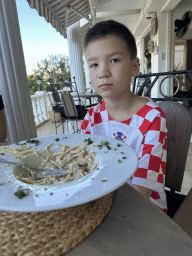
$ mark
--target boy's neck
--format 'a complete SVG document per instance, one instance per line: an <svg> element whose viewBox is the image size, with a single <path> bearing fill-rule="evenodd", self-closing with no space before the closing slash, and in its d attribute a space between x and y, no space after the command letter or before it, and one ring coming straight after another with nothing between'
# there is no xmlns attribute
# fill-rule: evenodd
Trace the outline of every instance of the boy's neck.
<svg viewBox="0 0 192 256"><path fill-rule="evenodd" d="M124 121L130 118L140 110L149 100L141 97L130 92L129 95L128 95L122 99L114 98L104 98L106 108L109 113L111 117L117 121Z"/></svg>

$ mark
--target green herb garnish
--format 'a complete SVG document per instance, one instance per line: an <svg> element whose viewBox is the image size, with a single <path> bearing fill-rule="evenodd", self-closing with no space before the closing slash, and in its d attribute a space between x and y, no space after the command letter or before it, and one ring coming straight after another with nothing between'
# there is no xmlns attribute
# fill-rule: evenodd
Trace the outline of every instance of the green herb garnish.
<svg viewBox="0 0 192 256"><path fill-rule="evenodd" d="M126 154L124 152L120 152L122 154Z"/></svg>
<svg viewBox="0 0 192 256"><path fill-rule="evenodd" d="M120 163L123 161L120 159L117 161Z"/></svg>
<svg viewBox="0 0 192 256"><path fill-rule="evenodd" d="M29 195L30 194L30 190L28 189L23 189L22 186L19 186L17 190L14 194L16 196L20 199L22 199L24 197Z"/></svg>
<svg viewBox="0 0 192 256"><path fill-rule="evenodd" d="M106 182L108 180L104 179L102 180L100 181L102 182Z"/></svg>
<svg viewBox="0 0 192 256"><path fill-rule="evenodd" d="M59 141L61 139L57 138L56 137L55 141Z"/></svg>
<svg viewBox="0 0 192 256"><path fill-rule="evenodd" d="M89 138L87 139L85 139L84 142L85 144L87 141L87 145L89 145L93 143L93 141Z"/></svg>
<svg viewBox="0 0 192 256"><path fill-rule="evenodd" d="M101 149L104 147L107 147L108 151L109 150L113 149L109 146L109 142L107 141L101 141L101 143L96 147L100 147L98 148Z"/></svg>
<svg viewBox="0 0 192 256"><path fill-rule="evenodd" d="M122 157L122 159L127 159L127 157Z"/></svg>
<svg viewBox="0 0 192 256"><path fill-rule="evenodd" d="M5 155L5 153L0 153L0 155Z"/></svg>
<svg viewBox="0 0 192 256"><path fill-rule="evenodd" d="M52 191L50 194L51 195L53 195Z"/></svg>
<svg viewBox="0 0 192 256"><path fill-rule="evenodd" d="M37 147L40 142L39 140L33 139L29 139L31 140L27 140L26 143L32 143L36 145Z"/></svg>
<svg viewBox="0 0 192 256"><path fill-rule="evenodd" d="M117 143L117 147L121 147L122 145L119 143Z"/></svg>

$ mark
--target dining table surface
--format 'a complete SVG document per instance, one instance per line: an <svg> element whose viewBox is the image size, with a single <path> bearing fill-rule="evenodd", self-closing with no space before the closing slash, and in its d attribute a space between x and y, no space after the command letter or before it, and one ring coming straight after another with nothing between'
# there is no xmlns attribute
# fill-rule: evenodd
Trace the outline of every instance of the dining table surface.
<svg viewBox="0 0 192 256"><path fill-rule="evenodd" d="M74 97L78 97L79 94L79 97L84 98L98 97L102 97L96 92L90 92L86 91L84 92L77 92L79 93L75 92L73 92L70 94Z"/></svg>
<svg viewBox="0 0 192 256"><path fill-rule="evenodd" d="M113 202L109 212L102 222L93 232L74 248L64 255L71 256L113 256L130 255L159 256L188 256L192 255L192 239L167 215L150 201L142 196L133 188L129 185L125 184L114 192L113 197Z"/></svg>
<svg viewBox="0 0 192 256"><path fill-rule="evenodd" d="M96 92L90 92L87 91L83 92L77 92L79 93L75 92L73 92L70 94L74 97L72 98L79 98L77 97L88 99L90 104L92 104L92 103L91 99L96 97L97 98L103 98Z"/></svg>

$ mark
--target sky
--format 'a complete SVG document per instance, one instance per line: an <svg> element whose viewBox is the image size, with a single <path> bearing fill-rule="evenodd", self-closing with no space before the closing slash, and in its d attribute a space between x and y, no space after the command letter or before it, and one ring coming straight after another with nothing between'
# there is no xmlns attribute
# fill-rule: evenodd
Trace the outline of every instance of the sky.
<svg viewBox="0 0 192 256"><path fill-rule="evenodd" d="M27 74L28 75L33 73L33 69L37 66L37 62L39 62L45 58L48 58L49 53L54 55L59 54L69 56L68 44L66 39L58 32L52 27L50 23L47 23L43 16L41 18L35 9L31 9L27 1L28 0L16 0L20 29L23 48Z"/></svg>

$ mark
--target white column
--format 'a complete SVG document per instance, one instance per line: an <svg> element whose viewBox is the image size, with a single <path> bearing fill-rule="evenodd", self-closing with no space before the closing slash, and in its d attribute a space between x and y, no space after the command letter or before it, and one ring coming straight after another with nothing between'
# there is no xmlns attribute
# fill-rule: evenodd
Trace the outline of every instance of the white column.
<svg viewBox="0 0 192 256"><path fill-rule="evenodd" d="M1 0L0 3L0 81L1 89L5 107L5 111L9 136L8 141L14 143L23 140L29 139L37 136L33 113L27 77L25 65L22 45L19 25L16 5L15 0L7 0L5 1Z"/></svg>
<svg viewBox="0 0 192 256"><path fill-rule="evenodd" d="M73 82L73 77L75 77L79 93L80 92L84 92L85 90L85 83L83 69L83 59L82 48L81 37L80 22L77 22L67 28L67 35L69 51L69 55L71 72L71 79Z"/></svg>
<svg viewBox="0 0 192 256"><path fill-rule="evenodd" d="M140 41L140 71L143 75L144 71L144 54L145 50L144 45L144 39L143 37Z"/></svg>
<svg viewBox="0 0 192 256"><path fill-rule="evenodd" d="M171 71L171 65L170 61L171 57L171 38L172 32L170 12L161 12L163 13L158 13L158 29L157 34L154 41L157 43L158 47L158 54L152 53L152 73L161 72L166 72ZM172 80L168 79L163 82L162 86L162 90L166 95L170 95L171 91L172 91L171 84L170 86L171 81ZM159 89L159 85L161 81L164 77L158 79L152 90L152 97L164 97L160 94Z"/></svg>
<svg viewBox="0 0 192 256"><path fill-rule="evenodd" d="M88 65L84 54L83 59L84 64L85 76L86 84L86 88L90 88L90 84L89 71Z"/></svg>

